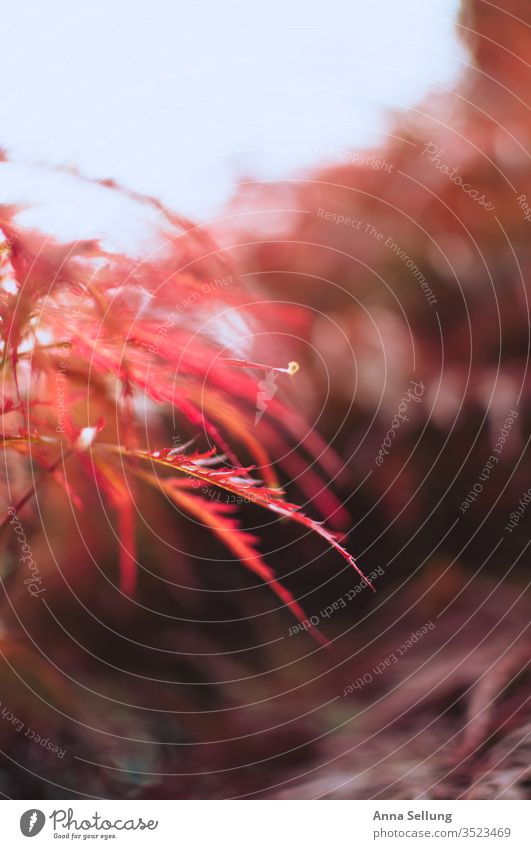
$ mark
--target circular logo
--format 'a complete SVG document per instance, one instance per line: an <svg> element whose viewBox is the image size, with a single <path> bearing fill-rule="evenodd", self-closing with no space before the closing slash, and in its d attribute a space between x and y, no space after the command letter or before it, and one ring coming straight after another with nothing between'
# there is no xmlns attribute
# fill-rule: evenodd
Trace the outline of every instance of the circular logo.
<svg viewBox="0 0 531 849"><path fill-rule="evenodd" d="M28 837L32 837L38 834L44 826L46 819L45 814L41 811L37 809L30 809L23 813L20 819L20 829L23 835Z"/></svg>

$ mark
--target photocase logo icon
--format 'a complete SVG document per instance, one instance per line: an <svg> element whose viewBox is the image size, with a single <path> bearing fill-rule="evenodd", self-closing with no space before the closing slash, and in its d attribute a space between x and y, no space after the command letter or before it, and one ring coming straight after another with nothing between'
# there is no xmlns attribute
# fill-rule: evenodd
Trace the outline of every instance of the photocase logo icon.
<svg viewBox="0 0 531 849"><path fill-rule="evenodd" d="M44 826L46 819L45 814L41 811L37 809L30 809L22 814L20 821L20 828L23 835L28 837L32 837L38 834Z"/></svg>
<svg viewBox="0 0 531 849"><path fill-rule="evenodd" d="M259 423L267 408L269 402L274 396L277 390L276 379L276 373L272 370L267 372L266 376L264 380L259 381L258 385L257 402L255 418L255 427Z"/></svg>
<svg viewBox="0 0 531 849"><path fill-rule="evenodd" d="M266 411L268 404L273 398L278 388L276 383L277 377L277 373L285 373L291 376L295 375L299 370L298 362L290 361L287 368L274 368L267 370L264 380L259 381L258 386L255 421L255 426L257 426Z"/></svg>

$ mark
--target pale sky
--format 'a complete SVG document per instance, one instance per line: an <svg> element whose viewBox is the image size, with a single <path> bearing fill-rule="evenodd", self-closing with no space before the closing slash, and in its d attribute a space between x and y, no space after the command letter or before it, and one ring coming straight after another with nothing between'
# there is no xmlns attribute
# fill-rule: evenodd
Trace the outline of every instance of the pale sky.
<svg viewBox="0 0 531 849"><path fill-rule="evenodd" d="M286 175L323 159L340 159L350 147L373 145L385 139L387 110L416 104L432 85L449 86L462 71L464 55L453 32L458 0L219 0L203 3L198 0L46 0L36 3L23 0L14 4L1 23L2 128L0 143L12 157L27 164L37 161L79 166L85 174L95 177L114 177L143 192L154 193L181 212L206 220L214 215L242 176L268 178Z"/></svg>

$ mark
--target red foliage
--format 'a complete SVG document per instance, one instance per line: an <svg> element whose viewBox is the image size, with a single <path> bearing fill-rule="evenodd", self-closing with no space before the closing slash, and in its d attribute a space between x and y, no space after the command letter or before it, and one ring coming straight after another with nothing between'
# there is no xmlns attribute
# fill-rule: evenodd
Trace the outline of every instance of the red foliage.
<svg viewBox="0 0 531 849"><path fill-rule="evenodd" d="M83 507L83 477L72 477L72 464L76 464L87 480L91 478L115 519L120 552L120 589L130 595L136 587L135 492L149 484L214 533L248 568L260 576L301 620L305 612L277 580L256 549L257 539L240 528L229 505L218 505L189 488L202 484L226 490L283 518L287 518L319 534L359 572L353 560L332 533L285 500L265 446L272 435L287 456L290 439L303 431L300 419L276 398L270 401L259 438L253 428L258 387L252 369L272 368L225 354L239 353L233 322L235 318L247 329L251 318L239 304L252 301L206 235L150 198L133 198L155 207L167 232L163 251L137 259L104 249L96 239L64 243L20 226L14 206L0 209L0 226L5 237L1 266L0 331L4 354L3 393L3 441L6 452L24 455L32 470L33 482L23 495L7 480L6 502L19 511L43 482L58 481L78 507ZM165 433L163 415L172 409L182 428L207 442L207 451L188 453ZM312 469L300 476L302 489L315 494L316 508L339 514L339 504ZM304 435L306 446L325 455L317 435ZM287 368L275 367L272 371L293 375L299 367L291 362ZM299 475L304 461L289 457L288 464ZM253 464L244 467L238 456L242 450ZM333 469L335 461L328 454L323 462ZM250 476L252 468L266 483ZM153 451L153 443L167 446Z"/></svg>

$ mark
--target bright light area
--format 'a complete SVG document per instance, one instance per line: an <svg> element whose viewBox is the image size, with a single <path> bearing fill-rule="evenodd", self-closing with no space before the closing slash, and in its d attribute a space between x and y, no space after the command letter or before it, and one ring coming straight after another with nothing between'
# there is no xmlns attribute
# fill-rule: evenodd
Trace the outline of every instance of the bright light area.
<svg viewBox="0 0 531 849"><path fill-rule="evenodd" d="M89 177L113 177L140 191L155 194L180 211L204 220L214 215L244 177L275 178L320 161L340 160L349 147L375 145L385 140L389 111L417 104L432 86L449 87L463 69L464 54L454 34L458 0L256 0L220 0L208 3L191 0L99 0L83 3L65 0L23 1L13 5L2 23L2 145L16 161L76 165Z"/></svg>

